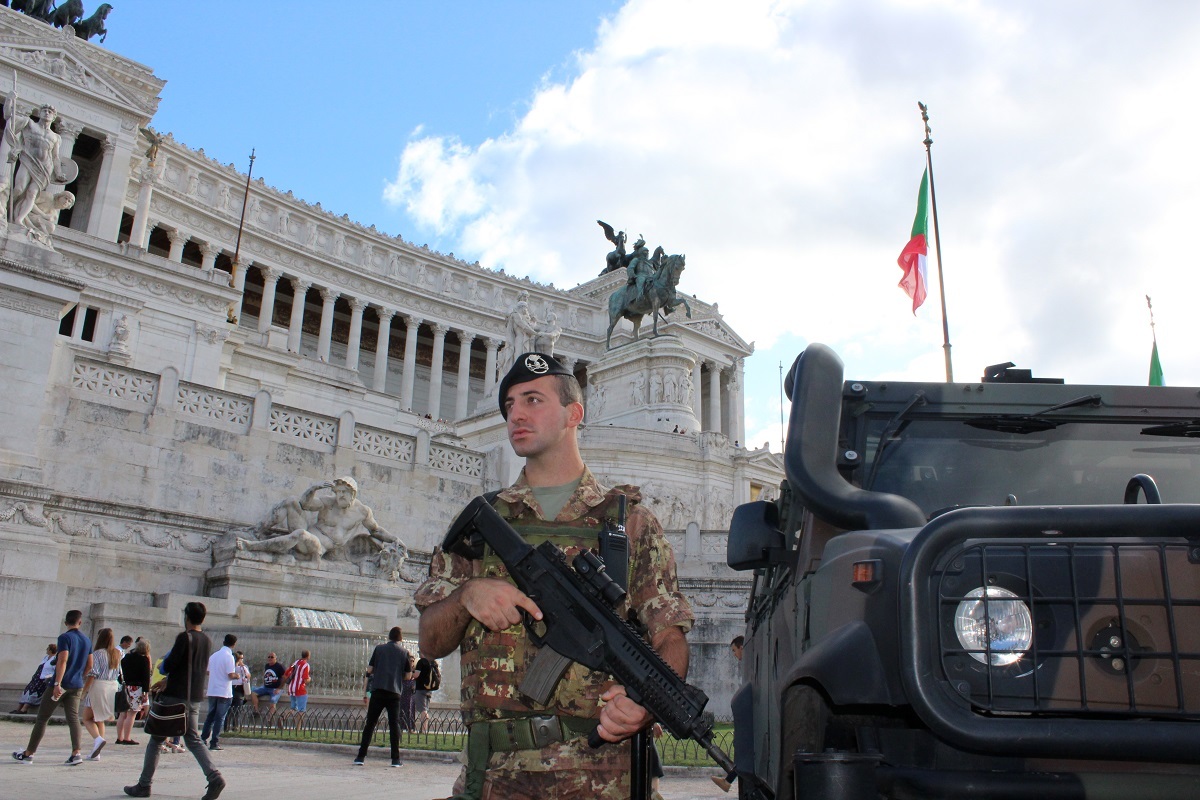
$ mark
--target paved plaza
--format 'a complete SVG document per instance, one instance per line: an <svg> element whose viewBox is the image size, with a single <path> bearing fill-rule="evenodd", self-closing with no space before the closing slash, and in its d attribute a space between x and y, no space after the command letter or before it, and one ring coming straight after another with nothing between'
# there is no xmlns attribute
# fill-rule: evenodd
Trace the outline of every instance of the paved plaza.
<svg viewBox="0 0 1200 800"><path fill-rule="evenodd" d="M351 765L356 748L348 745L317 745L230 739L222 740L223 750L212 755L229 784L221 799L278 797L290 800L424 800L447 797L459 768L453 756L411 751L403 753L404 767L391 769L385 748L374 748L363 768ZM122 786L136 782L145 748L107 744L99 761L69 767L63 764L70 753L68 731L64 725L50 725L32 765L18 764L8 754L24 748L31 726L26 722L0 721L0 740L4 761L0 763L0 796L1 800L81 800L85 798L123 798ZM190 753L161 756L152 796L166 800L201 797L205 780ZM708 800L735 796L721 792L708 778L716 769L671 769L660 787L665 800ZM145 742L145 734L136 728L134 737Z"/></svg>

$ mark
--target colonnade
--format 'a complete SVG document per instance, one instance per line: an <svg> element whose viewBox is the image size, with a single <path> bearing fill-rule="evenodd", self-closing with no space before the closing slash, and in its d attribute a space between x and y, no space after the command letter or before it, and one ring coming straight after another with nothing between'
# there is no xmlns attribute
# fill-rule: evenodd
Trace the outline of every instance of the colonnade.
<svg viewBox="0 0 1200 800"><path fill-rule="evenodd" d="M470 377L476 338L483 338L484 358L482 396L490 396L496 384L497 353L504 343L502 339L466 329L458 329L440 321L430 320L327 286L319 286L318 290L322 299L316 350L318 361L330 362L335 309L338 298L344 298L350 309L349 327L344 358L339 365L354 371L359 371L364 314L368 307L373 308L378 321L373 368L372 390L385 393L390 361L389 345L393 326L398 316L404 327L404 349L399 397L399 408L440 417L443 404L443 390L448 383L443 364L448 333L455 337L459 350L453 383L455 390L453 420L465 418L470 412ZM287 275L272 266L256 266L263 278L263 292L257 327L258 332L265 334L271 328L279 281L286 277L292 287L293 299L287 334L287 350L300 353L306 297L314 282L304 277ZM413 408L417 366L417 346L419 330L424 324L432 339L427 408ZM568 368L574 370L577 360L563 355L562 359Z"/></svg>
<svg viewBox="0 0 1200 800"><path fill-rule="evenodd" d="M714 359L697 359L693 367L692 374L693 395L692 400L693 415L700 421L704 431L724 433L729 439L744 445L745 436L744 425L744 415L739 412L743 408L742 388L744 381L744 359L738 357L732 365L720 363ZM707 394L703 389L705 374L708 380Z"/></svg>

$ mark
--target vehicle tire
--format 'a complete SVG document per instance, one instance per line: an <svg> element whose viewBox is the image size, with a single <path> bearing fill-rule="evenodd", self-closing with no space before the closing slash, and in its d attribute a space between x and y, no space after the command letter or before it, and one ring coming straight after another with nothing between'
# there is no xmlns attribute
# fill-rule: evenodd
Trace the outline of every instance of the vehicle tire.
<svg viewBox="0 0 1200 800"><path fill-rule="evenodd" d="M830 707L824 695L817 689L809 685L801 684L790 687L784 694L780 720L781 734L779 772L775 788L775 800L809 800L804 798L794 798L794 773L793 756L798 751L820 753L825 749L826 734L830 718Z"/></svg>

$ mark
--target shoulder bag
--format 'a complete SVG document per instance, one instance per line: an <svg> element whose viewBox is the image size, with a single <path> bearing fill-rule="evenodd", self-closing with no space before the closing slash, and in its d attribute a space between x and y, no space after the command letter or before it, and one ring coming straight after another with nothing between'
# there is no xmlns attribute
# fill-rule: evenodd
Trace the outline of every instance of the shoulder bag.
<svg viewBox="0 0 1200 800"><path fill-rule="evenodd" d="M185 735L187 707L186 702L166 704L159 701L155 695L150 700L149 709L144 726L145 733L150 736L168 738ZM185 691L190 699L191 687L190 681L191 663L191 639L189 631L185 631L188 644L187 659L187 670L185 684Z"/></svg>

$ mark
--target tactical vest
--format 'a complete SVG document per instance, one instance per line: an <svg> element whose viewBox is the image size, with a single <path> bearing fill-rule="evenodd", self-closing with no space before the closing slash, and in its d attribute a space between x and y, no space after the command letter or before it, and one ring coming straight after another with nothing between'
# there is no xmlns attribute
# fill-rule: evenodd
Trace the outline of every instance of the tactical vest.
<svg viewBox="0 0 1200 800"><path fill-rule="evenodd" d="M598 717L599 697L610 678L607 673L594 671L574 662L566 669L547 705L534 704L519 693L519 687L539 649L529 641L524 625L519 623L503 631L491 632L475 619L467 627L461 649L461 665L464 708L470 708L472 721L547 714L592 718ZM604 500L578 520L553 522L540 519L522 504L511 504L497 497L492 505L528 543L535 547L548 540L565 551L568 563L583 549L597 550L599 534L606 520L617 521L619 495L628 494L633 487L611 488ZM489 546L481 562L479 577L511 579L504 564ZM626 613L627 600L616 610L623 618Z"/></svg>

